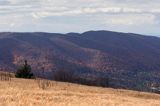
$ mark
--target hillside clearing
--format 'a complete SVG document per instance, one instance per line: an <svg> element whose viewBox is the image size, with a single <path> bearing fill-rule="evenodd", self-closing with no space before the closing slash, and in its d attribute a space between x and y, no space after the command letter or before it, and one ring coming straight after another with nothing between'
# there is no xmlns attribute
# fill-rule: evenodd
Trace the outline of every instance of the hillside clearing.
<svg viewBox="0 0 160 106"><path fill-rule="evenodd" d="M34 80L30 80L20 79L13 78L12 81L0 81L0 106L160 106L160 95L147 93L132 91L114 89L108 88L104 88L92 87L74 84L59 82L53 82L55 81L50 82L52 86L44 90L38 87L38 83Z"/></svg>

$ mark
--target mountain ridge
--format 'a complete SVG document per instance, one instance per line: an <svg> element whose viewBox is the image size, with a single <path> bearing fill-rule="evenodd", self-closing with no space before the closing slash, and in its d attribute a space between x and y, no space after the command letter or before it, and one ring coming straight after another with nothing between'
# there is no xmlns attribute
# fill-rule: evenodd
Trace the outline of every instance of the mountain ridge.
<svg viewBox="0 0 160 106"><path fill-rule="evenodd" d="M63 70L75 72L78 75L86 77L86 75L90 74L93 76L102 76L109 77L111 86L116 87L129 89L144 90L148 90L149 88L148 83L159 83L160 80L158 72L160 71L160 38L151 36L145 36L137 34L126 33L122 33L110 31L89 31L82 33L69 33L65 34L53 33L38 32L30 33L16 33L12 32L0 33L0 64L1 70L6 70L10 71L15 72L16 68L21 64L24 59L27 59L31 65L34 73L40 76L44 76L42 73L44 68L45 72L45 76L48 78L53 78L53 73L60 70ZM142 83L140 86L137 82Z"/></svg>

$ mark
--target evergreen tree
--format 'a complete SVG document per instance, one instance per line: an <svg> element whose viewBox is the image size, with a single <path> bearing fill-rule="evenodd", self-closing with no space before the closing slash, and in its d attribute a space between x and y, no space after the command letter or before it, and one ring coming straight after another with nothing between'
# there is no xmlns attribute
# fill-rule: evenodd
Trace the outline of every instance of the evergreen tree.
<svg viewBox="0 0 160 106"><path fill-rule="evenodd" d="M18 78L30 78L28 79L33 78L34 75L33 74L31 71L31 66L29 65L28 64L26 59L24 62L24 65L18 68L17 72L16 70L16 75L14 75Z"/></svg>

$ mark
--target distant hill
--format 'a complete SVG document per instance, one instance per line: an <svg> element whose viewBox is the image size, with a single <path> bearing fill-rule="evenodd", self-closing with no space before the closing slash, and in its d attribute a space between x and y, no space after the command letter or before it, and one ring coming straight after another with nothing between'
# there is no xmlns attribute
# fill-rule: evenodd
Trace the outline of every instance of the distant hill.
<svg viewBox="0 0 160 106"><path fill-rule="evenodd" d="M62 34L52 33L44 33L40 32L34 33L14 33L8 32L0 33L0 66L1 70L15 71L15 70L22 62L25 58L30 63L35 74L40 76L44 76L48 78L52 78L54 73L59 70L71 71L75 73L80 76L88 77L93 76L104 76L109 78L110 86L118 88L122 88L139 90L148 91L151 83L160 83L160 38L158 37L138 35L138 34L125 33L121 33L108 31L89 31L81 34L75 33ZM44 68L44 74L43 70Z"/></svg>

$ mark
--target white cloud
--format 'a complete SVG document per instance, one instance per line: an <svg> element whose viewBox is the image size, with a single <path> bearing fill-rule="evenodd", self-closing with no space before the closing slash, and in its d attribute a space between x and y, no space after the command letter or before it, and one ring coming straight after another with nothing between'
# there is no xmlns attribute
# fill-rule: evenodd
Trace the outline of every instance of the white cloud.
<svg viewBox="0 0 160 106"><path fill-rule="evenodd" d="M106 24L113 25L129 25L127 26L133 25L131 26L136 25L152 25L157 24L156 20L154 15L126 15L128 16L124 15L120 15L119 17L115 16L110 17L106 20Z"/></svg>
<svg viewBox="0 0 160 106"><path fill-rule="evenodd" d="M92 29L96 28L92 26L97 26L101 27L98 29L104 29L106 24L109 25L117 25L123 27L126 25L129 26L143 26L147 25L151 27L150 29L154 29L152 28L156 26L156 27L160 27L160 10L159 3L160 5L160 0L126 0L0 0L0 28L6 30L4 29L8 30L8 27L12 27L14 29L21 27L19 26L25 27L22 29L27 29L30 24L34 31L36 28L32 26L36 25L39 28L45 24L50 24L48 26L52 26L51 24L55 23L58 18L55 17L57 17L61 18L59 22L59 25L64 25L60 28L66 32L66 28L62 29L63 27L68 25L75 26L82 26L82 23L85 23L89 25L83 25L83 28L79 29L80 30L76 29L75 31L78 31L85 28L88 29ZM47 27L42 29L42 31L46 31ZM145 32L145 29L141 32ZM73 30L74 32L74 27L73 26ZM69 19L66 17L70 17ZM116 30L116 26L115 29L113 28L115 30Z"/></svg>
<svg viewBox="0 0 160 106"><path fill-rule="evenodd" d="M156 0L154 0L158 2L151 2L148 0L141 0L141 5L140 3L139 5L140 1L131 2L130 0L118 0L120 1L114 0L75 0L77 1L69 0L58 0L60 1L52 0L8 0L8 5L1 4L0 9L1 14L2 12L20 14L27 13L29 14L34 12L35 14L39 14L41 13L42 15L47 13L48 15L45 16L49 16L49 14L55 16L57 14L58 16L63 14L66 15L83 14L102 13L146 13L150 14L155 13L160 14L160 7L157 6L158 3L160 3ZM149 3L151 4L147 4L147 2Z"/></svg>

